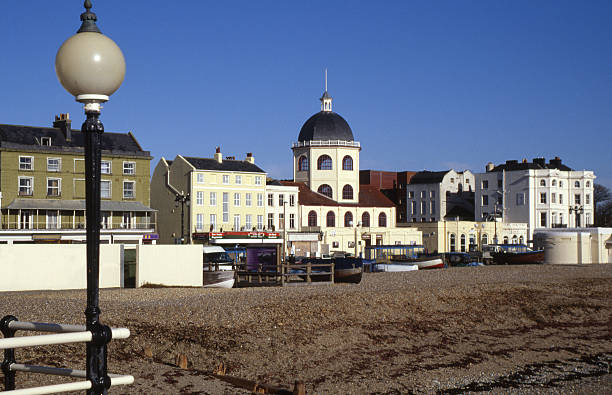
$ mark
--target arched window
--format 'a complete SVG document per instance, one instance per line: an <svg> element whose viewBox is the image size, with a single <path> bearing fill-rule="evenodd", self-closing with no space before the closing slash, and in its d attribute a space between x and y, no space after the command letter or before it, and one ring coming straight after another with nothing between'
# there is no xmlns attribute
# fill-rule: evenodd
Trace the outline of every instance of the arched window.
<svg viewBox="0 0 612 395"><path fill-rule="evenodd" d="M488 243L488 236L487 234L483 234L481 238L481 241L482 245L487 245Z"/></svg>
<svg viewBox="0 0 612 395"><path fill-rule="evenodd" d="M508 244L508 240L509 242L508 236L504 236L503 239L503 244Z"/></svg>
<svg viewBox="0 0 612 395"><path fill-rule="evenodd" d="M386 214L384 213L380 213L378 217L378 226L381 227L386 227L387 225L387 221Z"/></svg>
<svg viewBox="0 0 612 395"><path fill-rule="evenodd" d="M585 185L586 187L590 187L591 185L590 181L586 181Z"/></svg>
<svg viewBox="0 0 612 395"><path fill-rule="evenodd" d="M517 235L513 235L512 238L512 244L518 244L518 239Z"/></svg>
<svg viewBox="0 0 612 395"><path fill-rule="evenodd" d="M557 181L558 180L554 179L552 181L552 186L556 186L557 185Z"/></svg>
<svg viewBox="0 0 612 395"><path fill-rule="evenodd" d="M369 227L370 225L370 216L368 212L364 212L362 215L362 226L365 227Z"/></svg>
<svg viewBox="0 0 612 395"><path fill-rule="evenodd" d="M519 244L524 244L524 237L521 235L519 238Z"/></svg>
<svg viewBox="0 0 612 395"><path fill-rule="evenodd" d="M466 238L465 234L461 234L460 239L460 244L461 252L465 252L466 250Z"/></svg>
<svg viewBox="0 0 612 395"><path fill-rule="evenodd" d="M322 184L318 189L318 192L330 198L332 198L332 194L333 195L331 186L330 186L326 184Z"/></svg>
<svg viewBox="0 0 612 395"><path fill-rule="evenodd" d="M330 156L326 155L321 155L318 159L317 166L318 170L332 170L332 160Z"/></svg>
<svg viewBox="0 0 612 395"><path fill-rule="evenodd" d="M315 211L313 210L309 212L308 217L308 226L313 226L311 227L317 226L317 215Z"/></svg>
<svg viewBox="0 0 612 395"><path fill-rule="evenodd" d="M347 227L351 227L353 224L353 216L351 212L346 212L344 216L344 226Z"/></svg>
<svg viewBox="0 0 612 395"><path fill-rule="evenodd" d="M298 171L308 171L309 169L309 165L308 158L305 156L303 155L299 157L298 162Z"/></svg>
<svg viewBox="0 0 612 395"><path fill-rule="evenodd" d="M342 169L345 170L353 170L353 162L352 157L347 155L347 156L344 157L342 163Z"/></svg>
<svg viewBox="0 0 612 395"><path fill-rule="evenodd" d="M455 252L456 250L456 245L455 234L451 233L449 237L450 241L449 239L450 248L450 252Z"/></svg>
<svg viewBox="0 0 612 395"><path fill-rule="evenodd" d="M580 187L580 182L579 181L575 181L575 187L578 188Z"/></svg>
<svg viewBox="0 0 612 395"><path fill-rule="evenodd" d="M540 186L546 186L546 182L543 178L541 181L540 179Z"/></svg>
<svg viewBox="0 0 612 395"><path fill-rule="evenodd" d="M342 192L342 198L348 200L352 200L353 198L353 189L351 185L348 184L344 186Z"/></svg>
<svg viewBox="0 0 612 395"><path fill-rule="evenodd" d="M326 219L326 226L329 227L335 227L335 215L333 211L329 211L327 214Z"/></svg>

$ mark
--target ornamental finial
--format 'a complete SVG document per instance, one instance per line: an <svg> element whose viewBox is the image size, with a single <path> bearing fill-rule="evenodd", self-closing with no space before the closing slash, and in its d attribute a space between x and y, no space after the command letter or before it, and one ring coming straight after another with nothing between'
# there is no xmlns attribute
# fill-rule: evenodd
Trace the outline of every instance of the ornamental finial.
<svg viewBox="0 0 612 395"><path fill-rule="evenodd" d="M84 5L86 12L82 13L80 17L82 24L80 28L76 33L87 32L91 32L102 33L99 29L96 24L97 18L96 14L90 11L92 4L90 0L85 0Z"/></svg>

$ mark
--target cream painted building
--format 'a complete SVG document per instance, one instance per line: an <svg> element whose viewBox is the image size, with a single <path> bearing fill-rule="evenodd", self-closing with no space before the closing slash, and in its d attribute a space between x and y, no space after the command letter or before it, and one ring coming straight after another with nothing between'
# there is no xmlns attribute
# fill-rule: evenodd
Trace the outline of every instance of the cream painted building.
<svg viewBox="0 0 612 395"><path fill-rule="evenodd" d="M254 157L249 152L245 160L236 160L232 157L223 158L218 147L213 158L200 158L177 156L172 162L162 158L156 167L151 182L151 205L159 211L158 220L160 243L176 243L181 237L185 237L185 243L191 243L205 233L212 231L245 231L267 229L266 216L266 172L254 164ZM181 211L183 211L183 227L181 230Z"/></svg>
<svg viewBox="0 0 612 395"><path fill-rule="evenodd" d="M293 155L294 180L282 182L287 186L299 187L299 227L302 234L319 233L319 242L295 242L296 255L326 254L336 252L343 252L359 255L366 246L386 244L420 244L422 240L420 230L409 228L398 228L395 222L396 216L394 204L375 187L359 185L359 165L361 146L359 142L354 140L352 131L346 120L332 110L332 99L326 90L321 98L321 111L315 114L306 121L300 131L297 142L292 145Z"/></svg>

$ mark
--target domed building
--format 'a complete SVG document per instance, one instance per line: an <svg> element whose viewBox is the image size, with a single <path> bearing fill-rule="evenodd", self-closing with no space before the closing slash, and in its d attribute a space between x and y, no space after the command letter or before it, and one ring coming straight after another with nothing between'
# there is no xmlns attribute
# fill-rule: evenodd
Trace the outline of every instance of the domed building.
<svg viewBox="0 0 612 395"><path fill-rule="evenodd" d="M298 136L298 141L292 144L294 177L293 181L282 181L283 186L298 186L299 222L300 234L288 235L289 244L296 255L315 255L342 252L358 255L363 254L364 248L370 245L391 244L413 244L422 242L421 233L413 228L396 228L395 204L376 188L359 184L359 165L361 146L359 142L355 141L352 129L344 118L332 110L332 98L326 89L321 98L321 111L311 116L303 125ZM307 233L317 236L311 240L306 237Z"/></svg>

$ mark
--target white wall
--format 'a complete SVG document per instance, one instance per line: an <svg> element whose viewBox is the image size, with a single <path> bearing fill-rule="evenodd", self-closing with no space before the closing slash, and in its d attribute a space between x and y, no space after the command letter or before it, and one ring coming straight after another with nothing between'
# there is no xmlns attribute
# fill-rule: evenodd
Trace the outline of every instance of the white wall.
<svg viewBox="0 0 612 395"><path fill-rule="evenodd" d="M0 291L52 290L71 289L86 289L87 285L86 272L86 245L26 244L1 244L0 249ZM122 245L100 245L100 288L121 287L121 263Z"/></svg>
<svg viewBox="0 0 612 395"><path fill-rule="evenodd" d="M203 286L203 256L202 245L138 245L136 251L136 287L140 287L145 284L155 284L167 286L186 286L199 287Z"/></svg>
<svg viewBox="0 0 612 395"><path fill-rule="evenodd" d="M612 238L612 228L569 228L571 229L537 230L534 234L534 239L538 247L543 247L545 254L545 263L558 264L601 264L610 263L608 256L612 248L612 244L608 245L608 243Z"/></svg>

